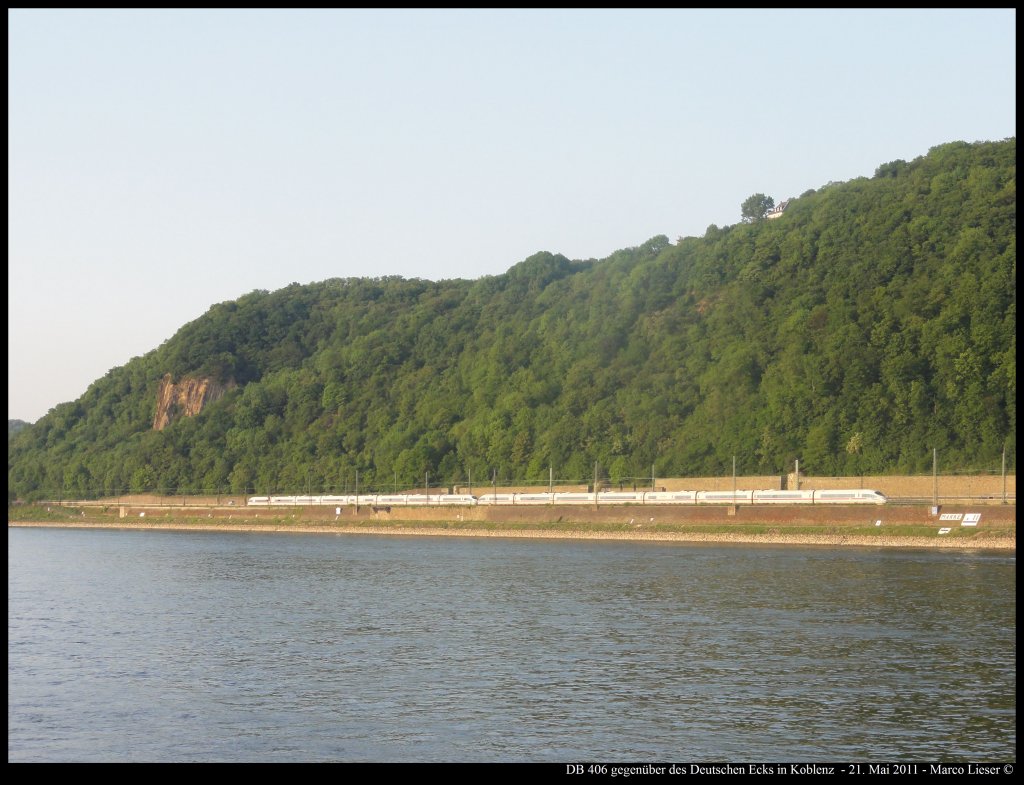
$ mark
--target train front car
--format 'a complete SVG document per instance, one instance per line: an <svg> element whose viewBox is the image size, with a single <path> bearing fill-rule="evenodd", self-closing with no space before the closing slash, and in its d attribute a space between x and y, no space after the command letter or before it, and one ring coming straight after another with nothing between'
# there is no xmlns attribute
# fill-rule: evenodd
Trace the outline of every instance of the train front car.
<svg viewBox="0 0 1024 785"><path fill-rule="evenodd" d="M815 491L815 504L884 504L888 501L882 493L872 489L843 489L841 490L823 490Z"/></svg>

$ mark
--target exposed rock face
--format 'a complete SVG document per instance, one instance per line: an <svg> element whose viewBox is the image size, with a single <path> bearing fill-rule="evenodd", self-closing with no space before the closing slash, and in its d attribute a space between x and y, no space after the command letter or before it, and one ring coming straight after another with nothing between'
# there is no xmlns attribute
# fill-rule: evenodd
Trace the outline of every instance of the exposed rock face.
<svg viewBox="0 0 1024 785"><path fill-rule="evenodd" d="M155 415L153 423L153 430L162 430L180 415L191 417L199 413L209 404L221 398L227 390L235 386L234 383L222 384L210 378L195 378L185 377L175 385L170 374L165 374L158 389Z"/></svg>

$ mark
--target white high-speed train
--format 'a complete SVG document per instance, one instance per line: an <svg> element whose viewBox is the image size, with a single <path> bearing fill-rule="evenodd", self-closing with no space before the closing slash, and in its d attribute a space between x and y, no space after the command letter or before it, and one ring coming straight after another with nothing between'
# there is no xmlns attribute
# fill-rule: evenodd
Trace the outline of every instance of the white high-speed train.
<svg viewBox="0 0 1024 785"><path fill-rule="evenodd" d="M541 492L537 493L493 493L476 496L469 494L408 494L257 496L247 498L247 505L253 507L357 506L378 507L405 506L477 506L552 505L595 505L595 494L585 492ZM698 491L605 491L597 494L596 505L704 505L727 504L885 504L888 499L879 491L868 489L837 489L796 491L776 490Z"/></svg>

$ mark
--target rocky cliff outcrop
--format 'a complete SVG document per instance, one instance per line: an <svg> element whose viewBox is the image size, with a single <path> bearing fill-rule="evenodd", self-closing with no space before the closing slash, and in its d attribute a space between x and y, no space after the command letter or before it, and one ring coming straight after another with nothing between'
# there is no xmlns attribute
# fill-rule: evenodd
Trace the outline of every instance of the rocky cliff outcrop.
<svg viewBox="0 0 1024 785"><path fill-rule="evenodd" d="M223 384L210 378L182 378L177 384L173 383L171 375L166 373L160 384L157 395L156 410L153 422L153 429L158 431L163 429L179 416L193 416L201 412L206 406L222 397L227 391L236 385L232 382Z"/></svg>

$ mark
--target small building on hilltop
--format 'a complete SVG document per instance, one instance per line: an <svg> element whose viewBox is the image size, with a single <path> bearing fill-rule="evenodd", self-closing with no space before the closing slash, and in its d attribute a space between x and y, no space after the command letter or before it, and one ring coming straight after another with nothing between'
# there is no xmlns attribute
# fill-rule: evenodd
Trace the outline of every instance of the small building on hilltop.
<svg viewBox="0 0 1024 785"><path fill-rule="evenodd" d="M766 213L766 219L775 219L782 215L792 200L793 199L787 199L775 206Z"/></svg>

